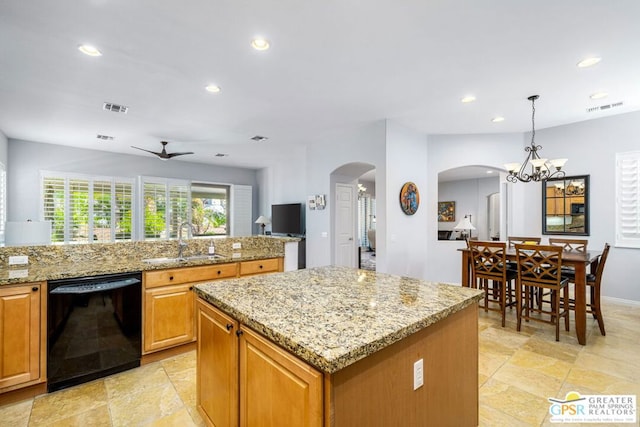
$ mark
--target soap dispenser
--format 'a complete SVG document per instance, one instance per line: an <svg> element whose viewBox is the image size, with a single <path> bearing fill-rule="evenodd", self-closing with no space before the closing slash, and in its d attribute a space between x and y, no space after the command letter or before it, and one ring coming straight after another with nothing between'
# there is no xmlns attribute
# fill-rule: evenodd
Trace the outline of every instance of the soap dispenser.
<svg viewBox="0 0 640 427"><path fill-rule="evenodd" d="M211 256L215 254L215 250L214 241L215 240L211 239L210 244L208 248L208 254Z"/></svg>

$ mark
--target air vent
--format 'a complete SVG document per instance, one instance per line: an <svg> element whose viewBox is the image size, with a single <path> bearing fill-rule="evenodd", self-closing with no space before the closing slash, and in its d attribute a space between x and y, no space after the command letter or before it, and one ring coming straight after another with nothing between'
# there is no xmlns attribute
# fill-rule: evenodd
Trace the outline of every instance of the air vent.
<svg viewBox="0 0 640 427"><path fill-rule="evenodd" d="M268 137L257 135L251 138L250 139L256 142L262 142L268 139Z"/></svg>
<svg viewBox="0 0 640 427"><path fill-rule="evenodd" d="M114 140L114 137L112 136L99 134L95 136L97 139L102 140L109 141Z"/></svg>
<svg viewBox="0 0 640 427"><path fill-rule="evenodd" d="M608 110L612 108L619 107L623 105L623 102L618 102L616 103L603 105L589 108L585 109L588 113L600 111L604 111Z"/></svg>
<svg viewBox="0 0 640 427"><path fill-rule="evenodd" d="M128 111L128 107L111 103L106 103L106 101L103 105L103 110L111 111L113 112L126 114Z"/></svg>
<svg viewBox="0 0 640 427"><path fill-rule="evenodd" d="M217 153L216 152L215 157L226 157L230 155L223 153L222 153Z"/></svg>

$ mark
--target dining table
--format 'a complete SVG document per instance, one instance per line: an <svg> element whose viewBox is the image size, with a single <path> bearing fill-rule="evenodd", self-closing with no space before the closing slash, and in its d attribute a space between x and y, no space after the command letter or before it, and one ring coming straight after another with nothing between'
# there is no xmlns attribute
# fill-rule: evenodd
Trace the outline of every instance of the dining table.
<svg viewBox="0 0 640 427"><path fill-rule="evenodd" d="M581 345L586 345L586 310L587 268L589 268L589 272L595 272L602 252L598 251L589 250L584 252L576 251L562 251L562 265L575 268L575 288L574 292L575 308L575 328L578 341ZM462 286L471 287L471 254L468 248L457 249L461 252L462 263L461 282ZM517 262L517 256L515 248L507 248L505 254L507 260Z"/></svg>

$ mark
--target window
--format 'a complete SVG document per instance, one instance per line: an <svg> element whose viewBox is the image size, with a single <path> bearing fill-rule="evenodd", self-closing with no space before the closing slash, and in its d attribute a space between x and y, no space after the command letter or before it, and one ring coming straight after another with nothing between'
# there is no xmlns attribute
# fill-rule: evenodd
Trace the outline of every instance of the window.
<svg viewBox="0 0 640 427"><path fill-rule="evenodd" d="M191 216L193 236L208 236L229 235L228 218L229 194L229 186L201 183L192 183L191 188Z"/></svg>
<svg viewBox="0 0 640 427"><path fill-rule="evenodd" d="M0 242L4 242L5 230L5 223L7 219L6 210L6 170L4 164L0 162Z"/></svg>
<svg viewBox="0 0 640 427"><path fill-rule="evenodd" d="M621 247L640 248L640 152L616 153L616 233L615 246Z"/></svg>
<svg viewBox="0 0 640 427"><path fill-rule="evenodd" d="M179 227L185 223L190 222L190 212L188 208L190 198L188 182L184 181L144 177L142 181L143 192L142 196L143 216L143 235L145 240L177 238Z"/></svg>
<svg viewBox="0 0 640 427"><path fill-rule="evenodd" d="M56 243L75 242L104 242L132 240L132 198L133 180L125 178L97 177L51 172L43 172L41 186L43 209L41 219L52 222L52 242Z"/></svg>

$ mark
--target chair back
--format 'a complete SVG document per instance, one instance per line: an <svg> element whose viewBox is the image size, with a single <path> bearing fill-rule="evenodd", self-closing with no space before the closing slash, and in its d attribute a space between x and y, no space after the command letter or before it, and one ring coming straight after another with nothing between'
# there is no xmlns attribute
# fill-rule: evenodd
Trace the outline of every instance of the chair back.
<svg viewBox="0 0 640 427"><path fill-rule="evenodd" d="M554 238L549 238L549 244L556 246L562 246L564 251L585 252L587 251L588 240L584 239L576 239Z"/></svg>
<svg viewBox="0 0 640 427"><path fill-rule="evenodd" d="M522 237L508 236L508 244L509 248L514 248L516 244L526 244L524 243L531 244L540 244L542 238L538 237Z"/></svg>
<svg viewBox="0 0 640 427"><path fill-rule="evenodd" d="M506 242L480 241L469 240L468 243L472 258L472 266L474 277L480 277L495 280L503 281L504 279L507 267L506 260Z"/></svg>
<svg viewBox="0 0 640 427"><path fill-rule="evenodd" d="M559 287L562 280L561 272L563 248L559 246L545 245L517 244L515 246L518 263L518 276L522 282L533 283L537 286L550 287Z"/></svg>
<svg viewBox="0 0 640 427"><path fill-rule="evenodd" d="M611 246L607 243L606 242L602 253L599 260L595 275L595 285L596 287L600 287L601 280L605 265L608 255L610 247Z"/></svg>

